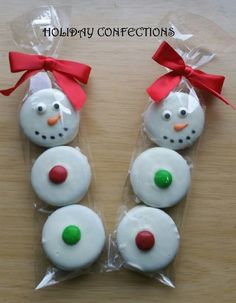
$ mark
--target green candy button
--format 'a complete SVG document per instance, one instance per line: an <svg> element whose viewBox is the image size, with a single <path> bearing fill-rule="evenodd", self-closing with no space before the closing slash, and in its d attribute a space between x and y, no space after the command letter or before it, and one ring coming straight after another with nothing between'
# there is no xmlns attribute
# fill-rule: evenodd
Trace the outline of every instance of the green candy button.
<svg viewBox="0 0 236 303"><path fill-rule="evenodd" d="M63 241L68 245L74 245L78 243L80 241L81 237L81 233L80 229L77 226L73 225L69 225L63 230L62 237Z"/></svg>
<svg viewBox="0 0 236 303"><path fill-rule="evenodd" d="M162 169L160 170L159 170L155 173L154 177L154 181L156 185L157 186L161 188L166 188L170 186L172 182L172 176L170 172L166 170Z"/></svg>

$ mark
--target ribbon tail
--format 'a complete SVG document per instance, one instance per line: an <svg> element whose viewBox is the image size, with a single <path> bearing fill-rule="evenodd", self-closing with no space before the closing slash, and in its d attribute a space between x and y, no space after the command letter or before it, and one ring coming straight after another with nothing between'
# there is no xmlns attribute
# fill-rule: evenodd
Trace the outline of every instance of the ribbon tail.
<svg viewBox="0 0 236 303"><path fill-rule="evenodd" d="M155 81L151 86L147 88L147 92L149 96L150 96L152 100L158 103L166 97L167 97L170 92L177 87L177 86L180 82L182 77L180 74L176 74L175 70L170 72L162 76Z"/></svg>
<svg viewBox="0 0 236 303"><path fill-rule="evenodd" d="M16 84L12 87L7 89L1 90L0 89L0 93L6 96L8 96L13 92L24 82L35 74L39 72L39 70L29 70L31 71L26 71L21 77Z"/></svg>
<svg viewBox="0 0 236 303"><path fill-rule="evenodd" d="M54 70L65 74L69 76L74 78L80 82L84 84L87 84L91 70L91 67L85 64L77 62L62 60L57 60L55 66Z"/></svg>
<svg viewBox="0 0 236 303"><path fill-rule="evenodd" d="M200 80L196 79L196 78L192 80L190 77L189 79L188 79L193 86L198 88L200 89L204 89L212 94L221 100L227 105L231 107L232 109L236 110L236 107L232 104L219 93L217 91L210 87L205 84Z"/></svg>
<svg viewBox="0 0 236 303"><path fill-rule="evenodd" d="M78 82L72 77L63 73L54 70L52 72L54 76L57 83L73 105L77 110L81 110L86 100L86 95L85 93Z"/></svg>

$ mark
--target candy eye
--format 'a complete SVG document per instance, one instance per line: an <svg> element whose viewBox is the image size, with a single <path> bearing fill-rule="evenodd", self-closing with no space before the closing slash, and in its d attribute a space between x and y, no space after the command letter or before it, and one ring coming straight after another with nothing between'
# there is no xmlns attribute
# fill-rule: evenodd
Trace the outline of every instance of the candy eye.
<svg viewBox="0 0 236 303"><path fill-rule="evenodd" d="M165 120L170 120L172 115L172 113L168 110L164 110L162 114L162 118Z"/></svg>
<svg viewBox="0 0 236 303"><path fill-rule="evenodd" d="M181 107L181 109L180 107L178 111L179 117L183 118L187 116L188 114L187 109L183 107Z"/></svg>
<svg viewBox="0 0 236 303"><path fill-rule="evenodd" d="M46 110L47 107L46 106L44 103L39 103L36 108L38 114L43 114Z"/></svg>
<svg viewBox="0 0 236 303"><path fill-rule="evenodd" d="M57 110L59 110L60 106L59 102L54 102L53 104L53 108Z"/></svg>

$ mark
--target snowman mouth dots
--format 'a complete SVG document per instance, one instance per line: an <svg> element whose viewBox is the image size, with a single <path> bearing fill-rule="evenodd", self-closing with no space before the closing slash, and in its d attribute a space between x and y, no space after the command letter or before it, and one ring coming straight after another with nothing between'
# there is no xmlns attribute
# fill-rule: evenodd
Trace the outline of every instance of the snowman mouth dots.
<svg viewBox="0 0 236 303"><path fill-rule="evenodd" d="M48 136L44 134L40 134L40 132L36 130L35 132L34 132L36 136L42 136L40 137L44 140L55 140L57 136L59 137L63 137L65 135L65 131L66 133L69 129L66 127L64 127L62 131L63 132L61 132L55 136L56 135L52 135Z"/></svg>
<svg viewBox="0 0 236 303"><path fill-rule="evenodd" d="M181 92L173 92L159 104L153 102L149 106L144 114L144 129L151 141L161 146L176 150L180 150L192 145L196 141L203 131L205 118L204 111L197 97Z"/></svg>
<svg viewBox="0 0 236 303"><path fill-rule="evenodd" d="M174 144L175 143L179 143L185 145L185 140L187 144L188 141L192 142L191 141L198 135L194 135L196 134L196 131L194 130L191 131L191 135L192 136L188 135L185 137L182 136L182 137L176 139L170 138L168 138L168 137L164 135L163 138L165 140L169 140L169 142ZM189 125L187 124L176 124L174 127L175 130L178 131L180 131ZM178 130L177 129L178 126Z"/></svg>
<svg viewBox="0 0 236 303"><path fill-rule="evenodd" d="M20 125L26 137L36 144L41 146L50 147L67 144L72 141L78 132L79 126L79 113L73 107L65 95L65 94L58 90L49 88L41 90L33 94L25 100L20 111Z"/></svg>

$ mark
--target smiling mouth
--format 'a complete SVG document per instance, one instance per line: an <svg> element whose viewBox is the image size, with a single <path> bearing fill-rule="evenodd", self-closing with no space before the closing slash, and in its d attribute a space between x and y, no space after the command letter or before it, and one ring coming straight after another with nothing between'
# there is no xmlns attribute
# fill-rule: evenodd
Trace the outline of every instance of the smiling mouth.
<svg viewBox="0 0 236 303"><path fill-rule="evenodd" d="M55 140L57 136L60 137L62 137L65 135L61 132L57 134L59 135L55 136L56 135L52 135L46 136L45 134L41 134L39 131L35 131L35 135L37 136L41 136L42 139L45 140L49 139L54 140ZM69 130L67 129L69 128L65 127L63 128L64 132L66 132Z"/></svg>
<svg viewBox="0 0 236 303"><path fill-rule="evenodd" d="M180 138L176 140L166 137L168 136L163 136L164 141L165 140L169 140L171 144L172 143L178 142L179 143L184 143L184 140L190 141L191 139L191 138L189 135L184 138L186 139ZM197 133L196 132L195 130L191 130L193 131L191 132L193 135Z"/></svg>

